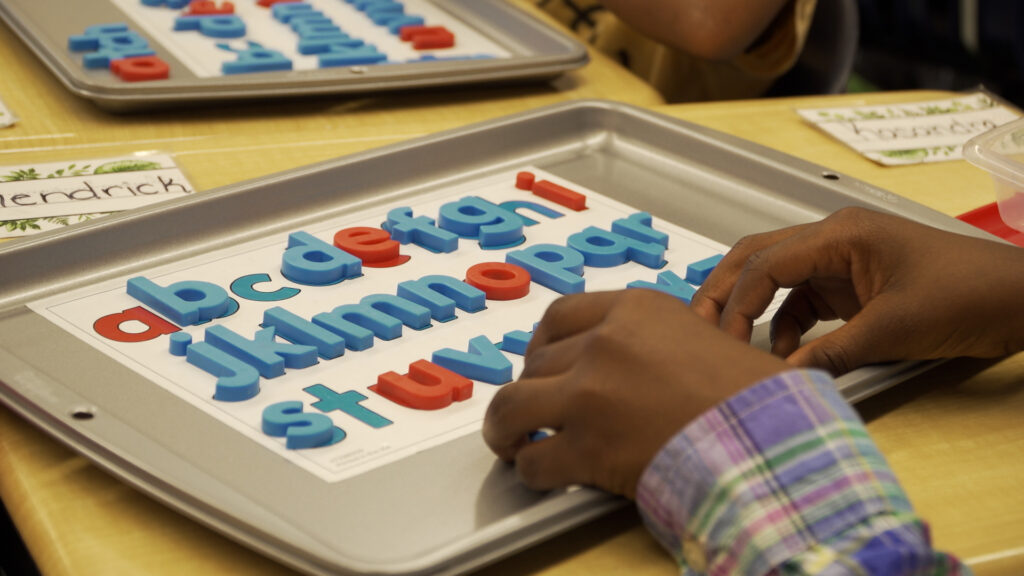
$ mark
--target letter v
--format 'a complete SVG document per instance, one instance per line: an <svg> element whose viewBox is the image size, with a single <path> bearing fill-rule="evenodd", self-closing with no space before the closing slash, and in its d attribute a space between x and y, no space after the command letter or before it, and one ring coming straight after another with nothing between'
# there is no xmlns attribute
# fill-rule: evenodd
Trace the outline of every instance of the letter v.
<svg viewBox="0 0 1024 576"><path fill-rule="evenodd" d="M469 340L469 353L447 348L437 351L432 354L432 362L438 365L469 378L492 384L502 384L512 381L512 364L493 343L484 336L478 336Z"/></svg>

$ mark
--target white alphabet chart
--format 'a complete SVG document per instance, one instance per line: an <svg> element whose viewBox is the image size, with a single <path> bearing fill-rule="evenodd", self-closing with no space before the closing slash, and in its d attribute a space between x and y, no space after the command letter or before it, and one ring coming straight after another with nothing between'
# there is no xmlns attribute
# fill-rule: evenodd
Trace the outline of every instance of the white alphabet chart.
<svg viewBox="0 0 1024 576"><path fill-rule="evenodd" d="M517 376L531 332L548 305L562 294L633 287L657 289L687 302L726 250L722 245L531 166L415 196L409 203L367 210L162 266L33 302L30 308L103 353L324 481L337 482L478 430L494 392Z"/></svg>

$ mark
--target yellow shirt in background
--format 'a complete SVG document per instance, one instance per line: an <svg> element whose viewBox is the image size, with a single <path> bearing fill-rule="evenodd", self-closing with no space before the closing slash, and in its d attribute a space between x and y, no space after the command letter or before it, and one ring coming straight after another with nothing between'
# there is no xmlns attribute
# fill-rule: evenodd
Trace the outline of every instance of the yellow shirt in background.
<svg viewBox="0 0 1024 576"><path fill-rule="evenodd" d="M813 17L816 0L792 0L780 13L772 24L747 52L729 61L712 61L701 59L665 45L639 33L620 20L597 0L537 0L539 7L576 33L582 40L619 61L662 93L667 101L674 102L752 98L762 95L776 79L792 67L801 52Z"/></svg>

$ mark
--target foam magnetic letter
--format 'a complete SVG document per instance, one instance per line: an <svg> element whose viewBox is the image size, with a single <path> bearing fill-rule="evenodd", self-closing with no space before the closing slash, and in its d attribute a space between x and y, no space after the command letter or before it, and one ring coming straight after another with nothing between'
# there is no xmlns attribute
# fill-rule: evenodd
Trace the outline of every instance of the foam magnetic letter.
<svg viewBox="0 0 1024 576"><path fill-rule="evenodd" d="M291 449L313 448L327 445L335 442L335 428L331 419L323 414L313 413L304 413L302 403L298 401L286 401L269 405L264 410L262 416L262 430L266 435L278 437L286 437L286 448Z"/></svg>
<svg viewBox="0 0 1024 576"><path fill-rule="evenodd" d="M319 286L332 284L361 275L361 261L353 255L347 253L328 243L321 240L306 232L299 231L290 234L287 248L283 254L281 272L288 279L299 284Z"/></svg>
<svg viewBox="0 0 1024 576"><path fill-rule="evenodd" d="M400 405L420 410L436 410L446 407L455 401L462 401L471 397L473 384L468 378L425 360L419 360L409 365L409 373L404 376L392 371L379 375L377 384L370 387L371 390Z"/></svg>
<svg viewBox="0 0 1024 576"><path fill-rule="evenodd" d="M251 365L265 378L274 378L284 374L286 368L301 369L317 363L317 349L312 346L284 343L275 341L275 328L271 327L258 330L252 339L247 339L223 325L217 325L206 328L205 341L220 350L237 358L241 361Z"/></svg>
<svg viewBox="0 0 1024 576"><path fill-rule="evenodd" d="M412 210L407 207L400 207L388 211L387 220L381 226L390 233L392 238L403 244L414 244L436 253L449 253L455 251L458 247L458 236L448 231L440 229L434 225L435 221L427 216L412 216Z"/></svg>
<svg viewBox="0 0 1024 576"><path fill-rule="evenodd" d="M244 401L255 396L259 393L259 373L254 367L224 352L205 342L198 342L189 346L186 353L187 362L217 377L214 396L215 400L230 402Z"/></svg>
<svg viewBox="0 0 1024 576"><path fill-rule="evenodd" d="M104 316L94 321L93 328L96 333L108 339L120 342L130 343L148 341L156 338L162 335L176 332L181 329L140 306L137 306L117 313ZM120 327L126 322L138 322L148 327L144 332L126 332Z"/></svg>
<svg viewBox="0 0 1024 576"><path fill-rule="evenodd" d="M512 380L512 364L486 336L476 336L469 341L469 352L464 352L448 348L435 351L431 359L434 363L469 378L492 384L503 384Z"/></svg>
<svg viewBox="0 0 1024 576"><path fill-rule="evenodd" d="M392 421L363 406L361 402L368 400L366 396L354 390L349 390L341 394L322 384L316 384L303 390L319 400L311 406L324 413L336 410L340 411L374 428L380 428L390 425Z"/></svg>
<svg viewBox="0 0 1024 576"><path fill-rule="evenodd" d="M618 266L629 261L637 262L649 268L659 268L665 264L664 255L665 247L656 243L643 242L589 225L583 231L570 235L567 241L568 246L583 254L586 266L607 268Z"/></svg>
<svg viewBox="0 0 1024 576"><path fill-rule="evenodd" d="M506 255L506 262L522 267L530 274L533 281L561 294L569 294L585 292L585 282L583 278L584 257L580 252L568 247L551 244L535 244L522 250L512 251Z"/></svg>
<svg viewBox="0 0 1024 576"><path fill-rule="evenodd" d="M140 276L127 280L127 293L180 326L186 326L200 324L222 316L230 310L230 298L224 289L212 283L199 281L180 281L163 288L144 277Z"/></svg>
<svg viewBox="0 0 1024 576"><path fill-rule="evenodd" d="M439 210L438 226L463 237L478 238L481 246L485 248L502 247L519 244L525 239L523 234L524 222L518 215L479 197L467 196L457 201L444 204Z"/></svg>
<svg viewBox="0 0 1024 576"><path fill-rule="evenodd" d="M696 291L694 287L689 284L683 279L673 272L667 270L659 273L656 284L644 281L635 281L628 284L626 288L645 288L657 290L673 296L681 300L686 304L690 304L693 296Z"/></svg>
<svg viewBox="0 0 1024 576"><path fill-rule="evenodd" d="M414 281L405 281L398 285L397 296L421 305L429 309L434 319L443 322L455 319L455 307L471 313L483 310L486 306L486 294L480 290L451 276L439 275L428 275Z"/></svg>
<svg viewBox="0 0 1024 576"><path fill-rule="evenodd" d="M343 355L345 350L345 342L344 338L301 317L281 307L273 307L265 310L262 326L275 328L277 335L291 342L315 347L319 356L325 359L332 359Z"/></svg>

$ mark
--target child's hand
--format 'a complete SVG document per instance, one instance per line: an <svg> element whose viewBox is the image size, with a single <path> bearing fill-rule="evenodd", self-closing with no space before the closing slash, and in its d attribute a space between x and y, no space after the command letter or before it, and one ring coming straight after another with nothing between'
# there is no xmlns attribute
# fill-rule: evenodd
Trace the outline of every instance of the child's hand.
<svg viewBox="0 0 1024 576"><path fill-rule="evenodd" d="M483 428L484 441L505 461L514 461L524 484L536 489L550 489L580 482L633 498L641 473L663 444L692 419L745 387L788 368L783 361L732 338L696 316L680 300L653 290L632 289L624 291L572 295L558 300L549 307L530 342L521 379L502 388L489 406ZM546 428L555 430L555 435L536 442L528 442L529 433Z"/></svg>
<svg viewBox="0 0 1024 576"><path fill-rule="evenodd" d="M904 219L867 210L847 208L819 222L746 237L729 252L693 298L692 310L740 339L749 340L753 320L762 314L779 288L794 288L772 322L773 351L794 365L820 367L840 374L864 364L886 361L963 356L992 357L1024 349L1024 253L1021 248L953 234ZM848 322L834 331L800 347L800 337L818 321L838 318Z"/></svg>

